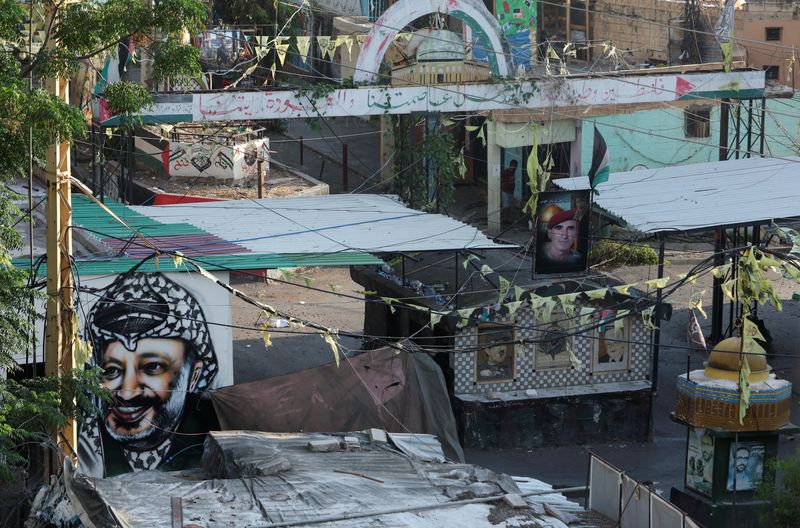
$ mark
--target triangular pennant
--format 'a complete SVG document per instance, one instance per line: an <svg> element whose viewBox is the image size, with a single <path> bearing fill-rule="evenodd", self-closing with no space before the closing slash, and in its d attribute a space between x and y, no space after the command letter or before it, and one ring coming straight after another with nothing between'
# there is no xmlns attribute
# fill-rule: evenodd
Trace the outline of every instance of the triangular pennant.
<svg viewBox="0 0 800 528"><path fill-rule="evenodd" d="M439 323L445 313L446 312L442 312L431 310L430 315L429 327L432 331L435 326Z"/></svg>
<svg viewBox="0 0 800 528"><path fill-rule="evenodd" d="M645 283L646 286L651 289L663 289L668 283L670 277L664 277L648 280Z"/></svg>
<svg viewBox="0 0 800 528"><path fill-rule="evenodd" d="M352 35L350 36L345 37L344 41L348 54L348 59L352 60L352 49L354 38Z"/></svg>
<svg viewBox="0 0 800 528"><path fill-rule="evenodd" d="M599 289L591 290L583 292L590 300L603 300L608 292L608 288L601 288Z"/></svg>
<svg viewBox="0 0 800 528"><path fill-rule="evenodd" d="M474 309L472 308L463 309L457 310L458 318L459 316L459 321L457 324L457 328L462 328L468 325L470 318Z"/></svg>
<svg viewBox="0 0 800 528"><path fill-rule="evenodd" d="M587 328L592 325L592 319L595 309L591 307L582 307L580 310L580 317L579 322L581 327Z"/></svg>
<svg viewBox="0 0 800 528"><path fill-rule="evenodd" d="M522 287L516 286L514 287L515 293L515 300L520 301L525 291Z"/></svg>
<svg viewBox="0 0 800 528"><path fill-rule="evenodd" d="M624 331L626 319L630 311L628 310L618 310L615 315L614 324L613 323L615 337L619 336L620 332Z"/></svg>
<svg viewBox="0 0 800 528"><path fill-rule="evenodd" d="M704 350L708 348L700 325L694 311L690 311L689 321L687 328L687 344L690 349L700 349Z"/></svg>
<svg viewBox="0 0 800 528"><path fill-rule="evenodd" d="M300 36L296 38L296 43L298 50L299 55L301 59L304 64L307 62L310 45L310 37L306 36Z"/></svg>
<svg viewBox="0 0 800 528"><path fill-rule="evenodd" d="M705 294L705 290L700 291L692 293L689 303L690 309L697 309L703 317L705 319L707 319L707 315L703 308L703 295Z"/></svg>
<svg viewBox="0 0 800 528"><path fill-rule="evenodd" d="M289 42L288 37L279 37L278 42L276 45L276 50L279 62L283 65L288 48L290 44Z"/></svg>
<svg viewBox="0 0 800 528"><path fill-rule="evenodd" d="M557 296L560 303L565 314L569 317L574 317L575 309L575 301L579 293L574 293L570 294L564 294Z"/></svg>
<svg viewBox="0 0 800 528"><path fill-rule="evenodd" d="M356 34L357 43L358 41L359 45L363 45L365 43L367 36L366 34L358 34L357 36Z"/></svg>
<svg viewBox="0 0 800 528"><path fill-rule="evenodd" d="M521 301L514 301L512 302L506 303L505 305L509 312L510 317L514 318L516 313L522 305L524 303Z"/></svg>
<svg viewBox="0 0 800 528"><path fill-rule="evenodd" d="M328 54L328 48L330 44L331 36L318 36L316 37L319 50L321 58L325 58Z"/></svg>

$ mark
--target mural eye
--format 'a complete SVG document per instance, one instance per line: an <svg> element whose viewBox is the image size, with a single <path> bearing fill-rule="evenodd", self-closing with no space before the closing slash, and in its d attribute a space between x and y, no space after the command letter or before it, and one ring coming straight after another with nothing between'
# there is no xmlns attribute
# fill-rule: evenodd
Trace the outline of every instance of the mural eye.
<svg viewBox="0 0 800 528"><path fill-rule="evenodd" d="M103 377L107 380L113 380L118 378L121 374L121 369L115 366L105 367L103 373Z"/></svg>
<svg viewBox="0 0 800 528"><path fill-rule="evenodd" d="M150 375L156 375L161 374L166 371L166 367L164 364L157 362L149 362L142 365L142 370L145 374Z"/></svg>

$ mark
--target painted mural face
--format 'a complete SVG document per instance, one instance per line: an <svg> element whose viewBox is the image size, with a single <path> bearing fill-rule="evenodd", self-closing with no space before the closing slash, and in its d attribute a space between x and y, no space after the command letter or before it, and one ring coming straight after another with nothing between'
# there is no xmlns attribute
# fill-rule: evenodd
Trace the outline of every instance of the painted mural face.
<svg viewBox="0 0 800 528"><path fill-rule="evenodd" d="M103 370L102 384L111 392L112 400L99 403L100 415L89 418L81 429L80 447L89 454L85 457L78 451L86 474L107 476L133 470L155 469L173 462L185 448L182 432L195 443L209 428L196 427L195 423L206 423L205 417L196 416L196 395L211 384L217 373L217 360L202 308L186 289L159 273L134 273L120 277L104 290L88 315L87 328L94 350L94 364Z"/></svg>
<svg viewBox="0 0 800 528"><path fill-rule="evenodd" d="M187 356L185 343L178 339L156 339L146 338L137 342L136 349L130 352L119 340L109 344L104 352L101 367L103 371L103 386L109 389L114 399L112 403L103 405L104 425L112 438L142 448L155 447L178 425L182 415L186 393L192 390L202 367L202 361L191 361Z"/></svg>

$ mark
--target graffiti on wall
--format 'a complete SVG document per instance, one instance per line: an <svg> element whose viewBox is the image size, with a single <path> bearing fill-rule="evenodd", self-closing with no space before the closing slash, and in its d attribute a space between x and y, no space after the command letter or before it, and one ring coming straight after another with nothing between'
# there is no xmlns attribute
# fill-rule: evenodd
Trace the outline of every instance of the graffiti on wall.
<svg viewBox="0 0 800 528"><path fill-rule="evenodd" d="M200 178L204 177L225 180L238 180L255 175L257 171L257 162L259 158L265 161L264 170L268 170L269 148L269 140L264 138L237 145L230 146L209 142L169 142L169 155L164 157L165 171L170 176Z"/></svg>
<svg viewBox="0 0 800 528"><path fill-rule="evenodd" d="M258 160L262 161L262 170L266 172L269 168L269 139L259 139L234 147L234 164L236 169L240 174L239 178L251 177L257 176L258 166Z"/></svg>
<svg viewBox="0 0 800 528"><path fill-rule="evenodd" d="M202 396L206 390L231 381L230 335L213 327L208 323L230 319L230 303L226 314L210 313L203 306L220 305L221 294L211 281L195 278L193 274L130 273L118 277L105 287L97 289L94 303L89 307L84 324L84 337L92 343L93 354L88 365L102 369L102 385L111 392L111 400L97 402L98 413L85 418L81 425L78 450L81 472L90 476L105 477L132 471L159 469L174 470L197 466L206 432L218 427L210 401Z"/></svg>

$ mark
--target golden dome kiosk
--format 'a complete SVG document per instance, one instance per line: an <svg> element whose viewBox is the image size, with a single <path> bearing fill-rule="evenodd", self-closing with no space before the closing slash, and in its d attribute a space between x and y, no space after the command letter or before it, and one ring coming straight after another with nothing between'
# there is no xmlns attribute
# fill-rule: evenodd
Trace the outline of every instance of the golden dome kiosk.
<svg viewBox="0 0 800 528"><path fill-rule="evenodd" d="M790 413L791 382L777 378L772 372L765 355L742 353L741 338L733 337L721 341L710 353L704 368L678 375L676 402L673 419L687 426L687 440L684 489L672 488L670 500L707 528L735 527L740 528L761 526L765 502L756 498L756 488L764 479L775 480L766 463L777 456L779 434L796 433L798 429L789 423ZM740 366L745 360L749 368L749 406L743 419L739 420L739 406L742 395L739 386Z"/></svg>

